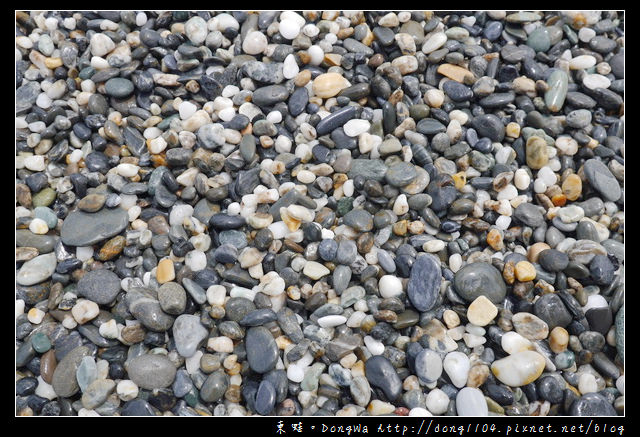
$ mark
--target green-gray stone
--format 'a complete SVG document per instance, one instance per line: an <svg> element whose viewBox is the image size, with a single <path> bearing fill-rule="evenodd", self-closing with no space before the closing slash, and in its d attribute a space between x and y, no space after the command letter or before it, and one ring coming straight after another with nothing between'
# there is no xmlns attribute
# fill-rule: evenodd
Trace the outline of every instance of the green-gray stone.
<svg viewBox="0 0 640 437"><path fill-rule="evenodd" d="M544 98L547 108L552 112L558 112L562 109L568 90L568 77L566 72L558 69L551 74L547 82L549 88L545 94Z"/></svg>
<svg viewBox="0 0 640 437"><path fill-rule="evenodd" d="M326 367L325 363L314 363L307 371L301 385L302 390L308 391L312 391L317 389L320 376Z"/></svg>
<svg viewBox="0 0 640 437"><path fill-rule="evenodd" d="M410 107L410 115L414 120L418 121L429 116L430 112L430 109L428 105L424 104L415 104Z"/></svg>
<svg viewBox="0 0 640 437"><path fill-rule="evenodd" d="M246 162L250 162L255 155L256 151L255 136L248 134L250 135L244 135L239 146L239 149L242 157Z"/></svg>
<svg viewBox="0 0 640 437"><path fill-rule="evenodd" d="M387 167L382 160L376 159L353 159L351 168L348 173L349 179L354 179L356 176L361 175L368 179L373 179L377 181L382 182L387 171Z"/></svg>
<svg viewBox="0 0 640 437"><path fill-rule="evenodd" d="M501 303L504 299L506 294L506 286L500 272L492 265L488 263L478 262L468 264L456 272L453 283L458 294L468 302L472 302L482 294L495 304Z"/></svg>
<svg viewBox="0 0 640 437"><path fill-rule="evenodd" d="M526 44L537 52L546 52L550 48L551 44L551 40L548 29L543 26L536 29L530 33Z"/></svg>
<svg viewBox="0 0 640 437"><path fill-rule="evenodd" d="M32 203L34 207L45 207L51 205L55 200L57 194L56 191L49 187L42 190L36 194L32 197Z"/></svg>
<svg viewBox="0 0 640 437"><path fill-rule="evenodd" d="M337 214L339 217L343 216L353 209L353 203L354 199L351 197L343 197L337 201L337 206L336 210Z"/></svg>
<svg viewBox="0 0 640 437"><path fill-rule="evenodd" d="M48 351L51 347L51 342L47 335L41 332L40 332L33 335L31 339L31 343L34 350L39 353L44 353Z"/></svg>
<svg viewBox="0 0 640 437"><path fill-rule="evenodd" d="M554 359L554 363L558 369L565 369L571 367L575 362L575 355L571 350L566 350L556 355Z"/></svg>
<svg viewBox="0 0 640 437"><path fill-rule="evenodd" d="M621 359L624 363L624 316L625 308L623 304L616 315L615 321L616 337L616 348Z"/></svg>
<svg viewBox="0 0 640 437"><path fill-rule="evenodd" d="M81 391L84 392L87 387L97 378L97 366L95 361L93 357L89 356L82 357L82 359L77 369L76 374L76 378Z"/></svg>
<svg viewBox="0 0 640 437"><path fill-rule="evenodd" d="M17 247L33 247L37 249L40 254L44 254L52 252L57 242L58 238L50 235L41 235L32 233L29 229L18 229L15 233L15 241Z"/></svg>

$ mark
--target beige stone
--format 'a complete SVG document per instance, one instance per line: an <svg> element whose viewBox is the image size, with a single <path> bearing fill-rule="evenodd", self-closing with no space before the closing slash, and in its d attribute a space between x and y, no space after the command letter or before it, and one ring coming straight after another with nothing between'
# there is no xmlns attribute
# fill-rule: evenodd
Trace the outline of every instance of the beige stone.
<svg viewBox="0 0 640 437"><path fill-rule="evenodd" d="M452 64L443 64L438 67L437 72L451 79L461 83L465 83L465 77L470 76L472 79L473 75L469 70L462 67Z"/></svg>
<svg viewBox="0 0 640 437"><path fill-rule="evenodd" d="M319 97L324 99L336 96L341 90L350 86L350 82L338 73L326 73L318 76L314 79L312 86L314 94Z"/></svg>
<svg viewBox="0 0 640 437"><path fill-rule="evenodd" d="M534 135L530 137L527 141L526 146L526 162L528 166L532 169L540 169L548 163L549 159L546 142L544 139Z"/></svg>
<svg viewBox="0 0 640 437"><path fill-rule="evenodd" d="M492 322L498 314L498 309L489 299L482 295L481 295L470 304L467 310L467 317L470 323L479 326L485 326Z"/></svg>
<svg viewBox="0 0 640 437"><path fill-rule="evenodd" d="M175 279L175 273L173 261L169 258L165 258L159 262L156 271L156 279L160 285L171 281Z"/></svg>
<svg viewBox="0 0 640 437"><path fill-rule="evenodd" d="M519 261L515 266L515 274L517 279L521 282L525 282L534 280L537 274L534 266L530 262L526 261Z"/></svg>

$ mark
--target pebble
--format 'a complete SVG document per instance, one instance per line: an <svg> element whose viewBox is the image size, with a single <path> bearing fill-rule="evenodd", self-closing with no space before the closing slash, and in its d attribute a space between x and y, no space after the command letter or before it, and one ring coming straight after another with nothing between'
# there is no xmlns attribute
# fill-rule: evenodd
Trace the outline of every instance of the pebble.
<svg viewBox="0 0 640 437"><path fill-rule="evenodd" d="M275 366L279 355L276 343L270 332L262 326L248 328L245 340L248 363L252 370L258 373L265 373L273 369Z"/></svg>
<svg viewBox="0 0 640 437"><path fill-rule="evenodd" d="M411 273L407 287L407 294L414 307L420 311L429 311L434 305L439 293L442 275L439 263L435 258L430 255L424 255L417 258L411 270Z"/></svg>
<svg viewBox="0 0 640 437"><path fill-rule="evenodd" d="M506 295L506 286L499 271L490 264L479 262L466 265L456 272L453 283L458 294L468 302L472 302L477 298L482 295L495 304L501 303Z"/></svg>
<svg viewBox="0 0 640 437"><path fill-rule="evenodd" d="M402 383L392 364L389 359L381 355L377 355L368 359L365 364L365 373L368 382L373 386L381 389L389 400L395 400L401 395L402 387Z"/></svg>
<svg viewBox="0 0 640 437"><path fill-rule="evenodd" d="M520 387L535 381L542 373L545 367L545 358L537 352L533 351L521 351L499 360L494 361L491 365L491 370L494 376L501 382L511 387Z"/></svg>
<svg viewBox="0 0 640 437"><path fill-rule="evenodd" d="M477 388L465 387L460 390L456 396L456 410L459 416L488 416L488 407L482 391Z"/></svg>
<svg viewBox="0 0 640 437"><path fill-rule="evenodd" d="M138 387L148 390L158 389L167 387L173 383L176 375L176 369L174 365L166 356L160 355L145 354L135 357L129 361L127 370L130 378Z"/></svg>
<svg viewBox="0 0 640 437"><path fill-rule="evenodd" d="M78 281L77 286L78 294L98 304L103 305L112 303L116 298L121 289L120 280L116 274L106 269L99 269L88 272Z"/></svg>
<svg viewBox="0 0 640 437"><path fill-rule="evenodd" d="M200 322L200 318L194 315L182 314L174 321L172 329L173 336L175 343L176 349L181 356L188 358L194 355L199 345L208 335L208 331Z"/></svg>
<svg viewBox="0 0 640 437"><path fill-rule="evenodd" d="M467 309L467 319L476 326L487 326L498 314L498 309L488 298L483 295L480 295L471 303Z"/></svg>

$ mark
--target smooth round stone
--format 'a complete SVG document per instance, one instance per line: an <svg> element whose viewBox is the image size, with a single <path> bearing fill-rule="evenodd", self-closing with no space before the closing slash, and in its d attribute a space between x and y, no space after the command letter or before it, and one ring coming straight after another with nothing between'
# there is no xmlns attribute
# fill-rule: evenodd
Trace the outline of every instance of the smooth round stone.
<svg viewBox="0 0 640 437"><path fill-rule="evenodd" d="M16 275L16 281L19 285L28 286L40 283L51 277L51 276L55 271L57 264L56 256L54 252L43 255L40 255L24 263Z"/></svg>
<svg viewBox="0 0 640 437"><path fill-rule="evenodd" d="M495 142L501 142L504 138L506 129L501 120L495 114L485 114L483 115L477 116L473 119L472 126L477 132L479 137L486 137Z"/></svg>
<svg viewBox="0 0 640 437"><path fill-rule="evenodd" d="M185 23L184 28L186 35L193 44L197 46L201 44L205 41L208 34L207 25L206 21L202 18L198 16L194 16Z"/></svg>
<svg viewBox="0 0 640 437"><path fill-rule="evenodd" d="M572 403L569 412L570 415L575 416L589 416L593 417L604 416L616 416L617 414L614 408L608 400L604 396L599 393L587 393Z"/></svg>
<svg viewBox="0 0 640 437"><path fill-rule="evenodd" d="M499 360L494 361L491 365L491 370L495 377L501 382L511 387L519 387L530 383L536 380L542 373L545 367L545 360L543 356L537 352L531 351L521 351Z"/></svg>
<svg viewBox="0 0 640 437"><path fill-rule="evenodd" d="M537 52L546 52L550 48L551 44L551 38L549 32L547 28L542 26L530 33L526 43L529 47L533 48Z"/></svg>
<svg viewBox="0 0 640 437"><path fill-rule="evenodd" d="M567 73L557 68L549 77L547 81L548 89L545 94L544 98L547 108L552 112L558 112L562 109L568 90L568 78Z"/></svg>
<svg viewBox="0 0 640 437"><path fill-rule="evenodd" d="M275 405L276 401L276 390L273 384L269 380L263 379L259 385L254 404L255 412L261 415L269 415L272 411Z"/></svg>
<svg viewBox="0 0 640 437"><path fill-rule="evenodd" d="M547 323L549 329L553 329L557 326L566 327L571 323L572 317L561 299L558 295L551 293L540 296L534 304L534 314L545 322Z"/></svg>
<svg viewBox="0 0 640 437"><path fill-rule="evenodd" d="M87 272L77 283L77 290L79 295L83 296L92 301L102 305L107 305L114 301L121 289L121 282L119 276L107 269L99 269Z"/></svg>
<svg viewBox="0 0 640 437"><path fill-rule="evenodd" d="M602 285L606 285L612 283L614 279L615 275L615 268L612 262L607 256L603 255L596 255L592 260L589 266L591 278L598 284Z"/></svg>
<svg viewBox="0 0 640 437"><path fill-rule="evenodd" d="M144 389L151 390L168 387L173 383L176 375L176 367L166 356L157 354L144 354L131 359L128 364L127 371L129 377L135 384Z"/></svg>
<svg viewBox="0 0 640 437"><path fill-rule="evenodd" d="M108 95L117 98L125 98L132 94L134 90L134 85L130 80L123 78L118 77L109 79L105 84L105 90Z"/></svg>
<svg viewBox="0 0 640 437"><path fill-rule="evenodd" d="M289 91L284 86L280 85L270 85L263 87L259 88L254 91L252 97L252 101L256 106L263 107L268 107L272 106L277 103L285 101L289 96Z"/></svg>
<svg viewBox="0 0 640 437"><path fill-rule="evenodd" d="M194 355L199 345L208 335L208 331L200 322L200 318L194 315L182 314L175 319L172 330L175 343L176 349L181 356L188 358Z"/></svg>
<svg viewBox="0 0 640 437"><path fill-rule="evenodd" d="M621 190L618 182L606 165L599 160L595 159L588 159L584 165L584 173L590 185L595 189L603 196L605 200L616 201L621 197Z"/></svg>
<svg viewBox="0 0 640 437"><path fill-rule="evenodd" d="M368 382L372 385L381 389L389 400L395 400L402 394L402 382L390 360L382 355L376 355L368 359L365 364L365 372Z"/></svg>
<svg viewBox="0 0 640 437"><path fill-rule="evenodd" d="M462 352L454 351L448 353L443 360L443 368L451 381L456 387L460 388L466 386L470 368L470 361L468 356Z"/></svg>
<svg viewBox="0 0 640 437"><path fill-rule="evenodd" d="M61 230L60 234L62 242L66 245L75 246L91 246L103 240L118 234L127 227L129 223L127 211L120 208L108 209L110 208L104 208L99 211L94 213L89 213L81 211L75 211L70 213L64 221Z"/></svg>
<svg viewBox="0 0 640 437"><path fill-rule="evenodd" d="M442 373L443 369L442 360L437 352L430 349L424 349L415 357L414 366L417 375L422 382L429 384L436 382Z"/></svg>
<svg viewBox="0 0 640 437"><path fill-rule="evenodd" d="M137 398L125 403L122 407L120 412L121 416L155 416L155 412L152 406L146 401L142 399Z"/></svg>
<svg viewBox="0 0 640 437"><path fill-rule="evenodd" d="M540 252L539 256L538 261L542 267L546 270L550 272L556 272L563 271L567 267L569 263L569 259L567 255L563 252L553 249L547 249Z"/></svg>
<svg viewBox="0 0 640 437"><path fill-rule="evenodd" d="M395 164L389 167L385 175L386 182L395 187L403 187L409 184L414 180L417 175L416 167L410 163L404 162L400 162L402 163Z"/></svg>
<svg viewBox="0 0 640 437"><path fill-rule="evenodd" d="M458 393L456 397L456 409L458 416L488 416L488 407L487 402L481 390L477 388L467 387L463 387Z"/></svg>
<svg viewBox="0 0 640 437"><path fill-rule="evenodd" d="M223 397L229 386L229 378L222 369L219 369L209 375L200 389L200 397L206 402L217 402Z"/></svg>
<svg viewBox="0 0 640 437"><path fill-rule="evenodd" d="M173 282L167 282L158 288L158 301L163 311L169 314L176 315L182 314L186 306L187 299L185 290L180 284Z"/></svg>
<svg viewBox="0 0 640 437"><path fill-rule="evenodd" d="M242 48L244 52L250 55L256 55L262 53L267 48L268 42L266 36L262 32L256 31L250 31L244 38L242 45Z"/></svg>
<svg viewBox="0 0 640 437"><path fill-rule="evenodd" d="M407 288L407 294L411 302L416 309L420 311L428 311L434 306L439 294L442 277L440 262L432 255L428 254L419 256L414 263L411 272Z"/></svg>
<svg viewBox="0 0 640 437"><path fill-rule="evenodd" d="M468 302L472 302L481 295L487 297L492 303L497 304L501 303L504 299L506 295L506 286L500 272L490 264L479 262L466 265L456 272L453 283L456 290L459 295Z"/></svg>
<svg viewBox="0 0 640 437"><path fill-rule="evenodd" d="M403 293L403 288L401 279L395 276L391 275L384 275L379 279L378 287L380 294L383 298L389 298L398 296Z"/></svg>
<svg viewBox="0 0 640 437"><path fill-rule="evenodd" d="M468 87L454 80L451 80L446 82L443 86L443 90L447 95L452 100L456 102L462 102L467 101L473 98L473 91Z"/></svg>
<svg viewBox="0 0 640 437"><path fill-rule="evenodd" d="M338 249L338 244L335 240L331 239L323 239L318 246L318 255L324 260L329 262L333 261L336 257Z"/></svg>
<svg viewBox="0 0 640 437"><path fill-rule="evenodd" d="M439 415L446 413L449 403L450 399L445 392L437 388L436 388L428 392L425 401L425 405L432 414Z"/></svg>
<svg viewBox="0 0 640 437"><path fill-rule="evenodd" d="M78 346L65 355L65 357L58 363L54 372L51 384L56 394L62 398L67 398L76 394L79 390L79 386L76 377L77 370L84 357L91 355L91 350L85 346Z"/></svg>
<svg viewBox="0 0 640 437"><path fill-rule="evenodd" d="M36 334L31 338L31 345L37 353L44 353L51 349L51 342L45 333L40 332Z"/></svg>
<svg viewBox="0 0 640 437"><path fill-rule="evenodd" d="M524 202L517 206L513 212L513 215L524 224L533 228L537 228L545 224L545 220L544 216L539 207L533 204Z"/></svg>
<svg viewBox="0 0 640 437"><path fill-rule="evenodd" d="M343 89L351 86L351 83L340 74L333 72L325 73L320 75L315 78L312 84L313 91L316 96L325 99L335 96Z"/></svg>
<svg viewBox="0 0 640 437"><path fill-rule="evenodd" d="M363 209L353 209L346 214L343 218L344 223L359 232L367 232L373 230L373 216L367 211Z"/></svg>
<svg viewBox="0 0 640 437"><path fill-rule="evenodd" d="M383 181L386 173L388 169L382 160L376 159L354 159L351 164L351 167L347 173L350 179L354 179L359 175L369 179L375 180L379 182Z"/></svg>
<svg viewBox="0 0 640 437"><path fill-rule="evenodd" d="M269 330L261 326L249 328L246 335L245 340L248 363L252 370L258 373L265 373L271 370L275 367L279 355L278 348L274 339Z"/></svg>

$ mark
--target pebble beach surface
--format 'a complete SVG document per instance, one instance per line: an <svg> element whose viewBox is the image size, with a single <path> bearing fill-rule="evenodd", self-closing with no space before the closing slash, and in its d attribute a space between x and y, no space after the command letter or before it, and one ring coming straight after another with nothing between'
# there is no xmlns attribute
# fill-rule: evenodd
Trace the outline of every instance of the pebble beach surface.
<svg viewBox="0 0 640 437"><path fill-rule="evenodd" d="M16 11L16 415L141 416L357 415L436 416L624 416L624 12L611 11L493 11L486 12L334 11L193 12L179 11Z"/></svg>

